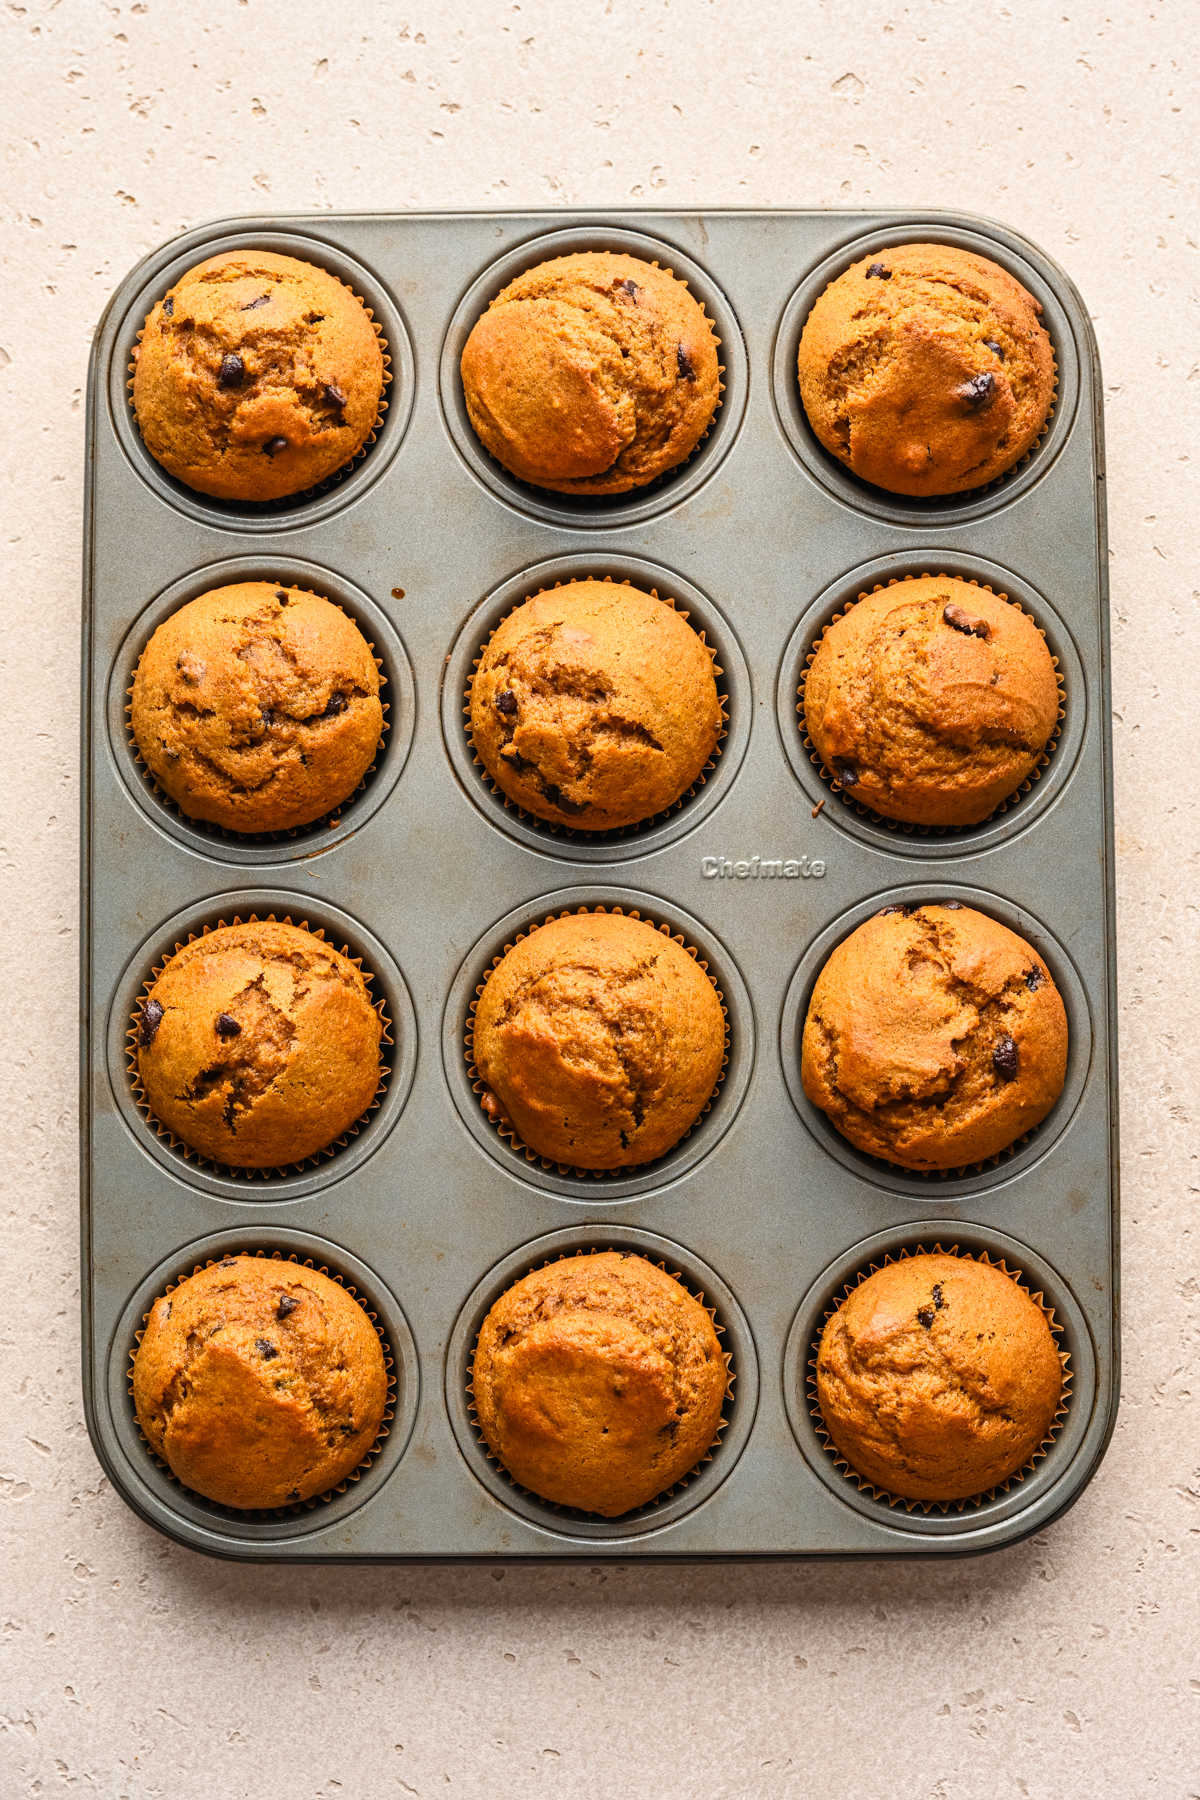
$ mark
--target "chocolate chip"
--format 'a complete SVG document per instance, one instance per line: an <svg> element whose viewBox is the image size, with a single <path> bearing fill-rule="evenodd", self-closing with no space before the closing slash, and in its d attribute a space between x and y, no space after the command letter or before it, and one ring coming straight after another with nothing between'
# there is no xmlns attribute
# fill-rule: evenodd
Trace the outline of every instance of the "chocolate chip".
<svg viewBox="0 0 1200 1800"><path fill-rule="evenodd" d="M290 602L290 597L287 591L277 588L275 597L280 606L287 606Z"/></svg>
<svg viewBox="0 0 1200 1800"><path fill-rule="evenodd" d="M341 1423L340 1430L343 1436L349 1436L354 1434L357 1429L356 1425L353 1419Z"/></svg>
<svg viewBox="0 0 1200 1800"><path fill-rule="evenodd" d="M510 746L501 749L500 754L505 763L513 772L524 773L534 769L536 765Z"/></svg>
<svg viewBox="0 0 1200 1800"><path fill-rule="evenodd" d="M1042 970L1038 966L1033 966L1025 973L1025 983L1028 991L1035 992L1044 984L1045 978Z"/></svg>
<svg viewBox="0 0 1200 1800"><path fill-rule="evenodd" d="M970 614L958 604L950 603L944 607L942 616L945 623L958 632L987 640L991 634L991 629L987 621Z"/></svg>
<svg viewBox="0 0 1200 1800"><path fill-rule="evenodd" d="M241 356L235 353L230 353L223 356L218 373L218 386L223 389L235 389L241 386L245 376L245 368Z"/></svg>
<svg viewBox="0 0 1200 1800"><path fill-rule="evenodd" d="M504 715L509 716L516 714L518 707L518 703L515 693L511 690L505 690L497 695L494 702L497 711Z"/></svg>
<svg viewBox="0 0 1200 1800"><path fill-rule="evenodd" d="M236 1257L228 1257L221 1260L217 1266L223 1268L231 1268L237 1266L239 1259Z"/></svg>
<svg viewBox="0 0 1200 1800"><path fill-rule="evenodd" d="M692 382L696 380L695 369L684 347L681 343L677 345L676 356L677 367L679 378Z"/></svg>
<svg viewBox="0 0 1200 1800"><path fill-rule="evenodd" d="M236 1019L226 1012L220 1012L217 1017L215 1027L218 1036L224 1039L232 1038L240 1035L241 1027Z"/></svg>
<svg viewBox="0 0 1200 1800"><path fill-rule="evenodd" d="M246 304L240 309L244 311L257 309L268 303L271 297L270 293L266 293Z"/></svg>
<svg viewBox="0 0 1200 1800"><path fill-rule="evenodd" d="M890 280L893 272L879 262L873 262L867 268L865 274L866 278L875 278L883 280Z"/></svg>
<svg viewBox="0 0 1200 1800"><path fill-rule="evenodd" d="M932 1298L936 1309L940 1310L944 1308L945 1304L942 1285L938 1283L934 1285L932 1292Z"/></svg>
<svg viewBox="0 0 1200 1800"><path fill-rule="evenodd" d="M271 1342L263 1338L256 1338L255 1346L263 1360L271 1360L277 1357L279 1353L278 1348Z"/></svg>
<svg viewBox="0 0 1200 1800"><path fill-rule="evenodd" d="M276 1311L276 1318L284 1321L299 1305L299 1300L289 1295L285 1294L280 1297Z"/></svg>
<svg viewBox="0 0 1200 1800"><path fill-rule="evenodd" d="M917 910L916 903L892 903L880 910L876 916L886 916L892 914L900 914L908 917Z"/></svg>
<svg viewBox="0 0 1200 1800"><path fill-rule="evenodd" d="M288 440L282 436L275 436L266 441L263 446L264 454L273 459L276 454L288 447Z"/></svg>
<svg viewBox="0 0 1200 1800"><path fill-rule="evenodd" d="M634 280L627 278L621 280L616 284L617 288L624 291L630 298L636 302L640 290L638 285Z"/></svg>
<svg viewBox="0 0 1200 1800"><path fill-rule="evenodd" d="M330 404L340 410L344 409L347 403L347 398L344 392L334 383L325 383L323 389L326 398Z"/></svg>
<svg viewBox="0 0 1200 1800"><path fill-rule="evenodd" d="M964 400L971 411L982 411L991 405L995 397L996 384L994 375L989 372L985 372L974 377L957 390L958 396Z"/></svg>
<svg viewBox="0 0 1200 1800"><path fill-rule="evenodd" d="M944 910L963 910L963 903L953 900L945 900L942 904Z"/></svg>
<svg viewBox="0 0 1200 1800"><path fill-rule="evenodd" d="M574 801L565 796L555 784L549 783L542 783L542 792L545 798L551 805L569 815L579 814L586 810L586 805Z"/></svg>
<svg viewBox="0 0 1200 1800"><path fill-rule="evenodd" d="M994 340L983 340L984 347L988 349L1002 361L1005 361L1005 354L1001 345Z"/></svg>
<svg viewBox="0 0 1200 1800"><path fill-rule="evenodd" d="M927 1307L918 1309L916 1316L920 1324L927 1330L931 1329L934 1320L935 1314L933 1307Z"/></svg>
<svg viewBox="0 0 1200 1800"><path fill-rule="evenodd" d="M174 303L172 295L167 295L162 302L162 313L163 317L169 318L173 316L174 310Z"/></svg>
<svg viewBox="0 0 1200 1800"><path fill-rule="evenodd" d="M857 770L852 764L843 762L835 762L833 766L833 773L843 787L852 788L858 784L859 778Z"/></svg>
<svg viewBox="0 0 1200 1800"><path fill-rule="evenodd" d="M335 717L346 711L349 705L347 697L339 691L335 691L330 697L321 716L327 718Z"/></svg>
<svg viewBox="0 0 1200 1800"><path fill-rule="evenodd" d="M1008 1081L1014 1079L1018 1072L1018 1053L1016 1044L1011 1036L1004 1034L998 1038L993 1050L992 1059L994 1070L1002 1079Z"/></svg>
<svg viewBox="0 0 1200 1800"><path fill-rule="evenodd" d="M150 998L142 1002L138 1041L142 1047L149 1048L153 1042L164 1015L164 1009L157 1000Z"/></svg>

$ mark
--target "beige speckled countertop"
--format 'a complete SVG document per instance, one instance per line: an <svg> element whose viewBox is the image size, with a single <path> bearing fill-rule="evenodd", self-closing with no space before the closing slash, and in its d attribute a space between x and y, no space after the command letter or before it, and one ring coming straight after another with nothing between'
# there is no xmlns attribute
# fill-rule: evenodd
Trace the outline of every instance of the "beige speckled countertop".
<svg viewBox="0 0 1200 1800"><path fill-rule="evenodd" d="M3 1126L0 1489L3 1546L0 1795L182 1800L374 1800L374 1796L809 1797L897 1800L1184 1796L1200 1794L1200 1624L1195 1603L1200 1480L1195 1468L1197 1112L1197 589L1186 534L1197 514L1196 87L1185 0L1117 4L768 0L539 0L345 5L216 0L194 10L156 0L14 0L0 14L4 279L0 321L4 575L3 977L8 1068ZM1123 1098L1125 1379L1122 1412L1105 1465L1073 1511L1042 1535L984 1561L894 1565L531 1569L261 1569L210 1563L154 1535L110 1491L87 1442L79 1397L76 1142L76 735L83 396L89 337L111 288L142 253L194 222L241 211L648 202L683 204L950 206L1003 218L1065 264L1093 310L1105 365L1110 490Z"/></svg>

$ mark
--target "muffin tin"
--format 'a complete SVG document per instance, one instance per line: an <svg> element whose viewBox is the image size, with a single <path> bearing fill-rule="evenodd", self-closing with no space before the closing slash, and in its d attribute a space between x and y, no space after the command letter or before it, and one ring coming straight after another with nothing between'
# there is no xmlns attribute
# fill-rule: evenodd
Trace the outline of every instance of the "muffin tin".
<svg viewBox="0 0 1200 1800"><path fill-rule="evenodd" d="M1118 1363L1116 1085L1106 546L1098 364L1087 315L1069 279L1030 243L998 225L948 214L651 211L315 217L219 222L174 240L135 269L112 299L93 346L88 403L83 725L82 1218L84 1394L90 1436L113 1484L139 1514L185 1545L230 1557L280 1560L670 1558L957 1553L1000 1546L1044 1525L1076 1497L1098 1464L1115 1417ZM1005 1158L956 1176L917 1176L859 1155L808 1102L799 1084L798 1031L822 957L862 918L887 902L952 897L990 912L1028 937L1056 975L1072 1027L1067 1087L1049 1119ZM129 1352L154 1295L197 1264L236 1248L306 1257L351 1281L380 1319L396 1362L396 1416L382 1453L346 1491L269 1518L234 1515L178 1488L139 1437L128 1392ZM668 1496L618 1521L583 1517L525 1494L488 1458L472 1425L466 1383L474 1332L501 1287L550 1257L601 1247L635 1249L677 1272L716 1309L736 1379L714 1456ZM463 1049L470 1003L482 974L511 937L554 912L597 905L636 911L683 934L715 972L730 1020L729 1064L711 1108L676 1149L643 1170L586 1178L519 1152L481 1114ZM810 1351L830 1296L887 1253L931 1243L982 1250L1022 1271L1054 1307L1074 1371L1070 1408L1047 1454L1023 1479L984 1503L928 1513L861 1493L824 1449L805 1394ZM312 923L365 959L386 999L396 1041L383 1101L344 1148L306 1168L254 1179L186 1158L154 1133L135 1103L126 1067L125 1028L148 970L179 940L218 921L270 913ZM869 817L819 779L801 739L795 696L808 648L840 604L890 577L944 570L1005 590L1039 620L1060 663L1067 704L1054 756L1031 790L984 825L950 833L901 832ZM1056 406L1043 440L1018 468L980 493L910 501L865 488L823 452L804 423L793 371L802 320L827 279L868 250L926 237L974 248L1010 267L1043 304L1059 367ZM128 743L124 697L141 648L160 617L203 589L248 577L294 582L331 595L361 622L385 669L390 728L375 769L333 824L251 841L191 824L157 793ZM144 313L188 265L220 250L255 245L325 263L365 297L383 328L395 377L378 439L342 479L297 500L240 508L186 492L143 448L127 400L129 356ZM503 802L470 754L462 690L495 621L528 592L586 573L652 585L690 611L717 649L729 726L708 779L674 811L601 840L545 826ZM685 465L650 488L601 501L539 492L510 478L472 438L457 381L458 353L477 311L520 268L570 250L610 248L657 259L690 281L721 335L724 391L712 429Z"/></svg>

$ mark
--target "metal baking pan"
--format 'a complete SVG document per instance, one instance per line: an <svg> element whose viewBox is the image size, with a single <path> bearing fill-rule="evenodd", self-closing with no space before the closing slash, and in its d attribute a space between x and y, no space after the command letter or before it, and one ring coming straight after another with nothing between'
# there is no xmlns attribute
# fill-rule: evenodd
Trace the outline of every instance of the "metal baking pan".
<svg viewBox="0 0 1200 1800"><path fill-rule="evenodd" d="M645 210L633 214L483 213L245 218L200 227L153 253L119 286L96 335L89 379L83 657L82 1283L84 1400L93 1444L116 1488L137 1512L184 1545L230 1557L281 1560L445 1558L558 1559L947 1554L998 1547L1043 1526L1077 1496L1096 1468L1113 1424L1118 1383L1117 1180L1112 813L1103 452L1096 343L1078 293L1058 267L1018 234L981 219L939 214ZM982 907L1029 937L1062 989L1071 1031L1067 1089L1048 1120L1008 1158L955 1180L913 1176L861 1156L835 1134L798 1086L798 1032L816 969L839 938L885 901L951 897ZM722 1319L737 1378L720 1447L694 1478L658 1502L616 1522L566 1513L519 1490L483 1453L466 1408L465 1369L483 1311L506 1282L554 1253L610 1245L644 1250L702 1288ZM645 1170L589 1180L532 1162L498 1136L472 1093L462 1041L474 985L513 932L571 905L631 906L694 942L718 977L730 1015L730 1061L716 1103L676 1150ZM138 1436L126 1379L134 1334L155 1292L200 1262L234 1247L310 1256L353 1282L379 1315L398 1377L392 1431L365 1476L328 1501L270 1519L227 1513L175 1485ZM365 957L387 997L397 1043L385 1102L346 1147L315 1168L253 1182L188 1162L156 1137L134 1104L124 1062L125 1027L147 970L190 929L269 910L318 925ZM852 1273L889 1252L933 1241L1001 1256L1054 1304L1075 1375L1064 1429L1027 1479L958 1512L908 1510L859 1491L824 1450L805 1397L805 1362L826 1304ZM803 749L794 705L806 650L838 606L878 580L925 570L960 572L1005 590L1036 615L1061 663L1066 713L1050 767L1015 806L978 828L929 836L884 828L827 788ZM365 626L388 674L392 729L375 774L335 825L272 841L238 841L188 825L147 784L125 737L125 692L142 645L161 616L204 589L251 575L298 582L335 597ZM643 830L595 841L546 828L501 804L470 757L461 702L473 657L497 618L526 593L578 573L627 577L677 598L718 647L730 723L717 766L691 800ZM824 454L804 423L794 377L796 340L810 304L832 274L868 250L925 237L976 248L1011 268L1042 302L1059 367L1050 428L1025 464L985 491L933 502L868 490ZM144 452L127 404L128 360L143 314L190 263L232 246L269 247L326 264L368 300L387 339L395 380L378 440L342 480L300 501L236 508L181 489ZM724 395L713 429L684 467L644 492L598 501L526 489L488 459L469 431L457 378L458 351L477 312L519 268L575 248L622 248L673 267L702 299L723 341Z"/></svg>

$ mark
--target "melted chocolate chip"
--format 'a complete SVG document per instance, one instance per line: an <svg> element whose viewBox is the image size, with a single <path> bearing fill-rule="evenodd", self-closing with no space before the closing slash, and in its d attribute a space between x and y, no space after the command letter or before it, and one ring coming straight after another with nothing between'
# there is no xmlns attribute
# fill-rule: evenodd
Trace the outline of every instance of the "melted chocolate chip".
<svg viewBox="0 0 1200 1800"><path fill-rule="evenodd" d="M500 754L504 762L513 772L524 773L534 769L536 765L510 746L501 749Z"/></svg>
<svg viewBox="0 0 1200 1800"><path fill-rule="evenodd" d="M276 1310L276 1318L284 1321L299 1305L299 1300L289 1295L285 1294L280 1297Z"/></svg>
<svg viewBox="0 0 1200 1800"><path fill-rule="evenodd" d="M223 1259L219 1262L218 1266L222 1268L229 1268L236 1267L239 1259L236 1257L228 1257Z"/></svg>
<svg viewBox="0 0 1200 1800"><path fill-rule="evenodd" d="M1014 1079L1018 1072L1018 1050L1013 1038L1006 1033L998 1038L993 1050L992 1057L993 1066L996 1074L1006 1081Z"/></svg>
<svg viewBox="0 0 1200 1800"><path fill-rule="evenodd" d="M575 802L564 795L556 785L551 783L542 783L542 792L545 798L551 805L569 815L574 815L584 812L586 808L584 804Z"/></svg>
<svg viewBox="0 0 1200 1800"><path fill-rule="evenodd" d="M695 369L684 347L681 343L677 345L676 358L678 374L679 378L693 383L696 378Z"/></svg>
<svg viewBox="0 0 1200 1800"><path fill-rule="evenodd" d="M638 284L630 278L619 280L616 285L618 289L623 291L636 303L640 290Z"/></svg>
<svg viewBox="0 0 1200 1800"><path fill-rule="evenodd" d="M1002 361L1005 361L1005 354L1001 345L994 340L983 340L984 347L988 349Z"/></svg>
<svg viewBox="0 0 1200 1800"><path fill-rule="evenodd" d="M920 1324L927 1330L931 1329L935 1315L934 1307L925 1307L918 1310L916 1316Z"/></svg>
<svg viewBox="0 0 1200 1800"><path fill-rule="evenodd" d="M277 1357L279 1353L278 1348L271 1342L263 1338L256 1338L255 1346L263 1360L271 1360Z"/></svg>
<svg viewBox="0 0 1200 1800"><path fill-rule="evenodd" d="M1033 965L1025 974L1025 983L1028 991L1035 992L1044 984L1045 977L1041 969Z"/></svg>
<svg viewBox="0 0 1200 1800"><path fill-rule="evenodd" d="M245 377L245 368L241 356L235 353L230 353L223 356L218 373L218 386L223 389L235 389L241 386Z"/></svg>
<svg viewBox="0 0 1200 1800"><path fill-rule="evenodd" d="M328 402L339 410L344 409L347 403L347 398L344 392L334 383L325 383L323 389L324 394Z"/></svg>
<svg viewBox="0 0 1200 1800"><path fill-rule="evenodd" d="M281 451L288 448L288 440L282 436L276 436L267 440L263 446L263 453L272 459Z"/></svg>
<svg viewBox="0 0 1200 1800"><path fill-rule="evenodd" d="M245 311L257 309L268 303L271 297L270 293L266 293L246 304L242 306L241 310Z"/></svg>
<svg viewBox="0 0 1200 1800"><path fill-rule="evenodd" d="M834 762L833 773L842 786L846 788L852 788L858 784L859 778L857 771L853 764Z"/></svg>
<svg viewBox="0 0 1200 1800"><path fill-rule="evenodd" d="M944 1299L942 1284L938 1283L934 1285L932 1292L932 1297L934 1305L937 1310L943 1309L946 1303Z"/></svg>
<svg viewBox="0 0 1200 1800"><path fill-rule="evenodd" d="M505 690L498 694L495 699L494 704L497 711L506 716L515 715L518 710L518 703L515 693L511 690Z"/></svg>
<svg viewBox="0 0 1200 1800"><path fill-rule="evenodd" d="M884 916L895 914L909 916L917 910L916 903L891 903L880 910L876 916Z"/></svg>
<svg viewBox="0 0 1200 1800"><path fill-rule="evenodd" d="M174 305L173 296L167 295L162 303L162 313L163 317L169 318L173 316L174 310Z"/></svg>
<svg viewBox="0 0 1200 1800"><path fill-rule="evenodd" d="M346 711L349 705L347 697L339 691L335 691L330 697L321 716L327 718L335 717Z"/></svg>
<svg viewBox="0 0 1200 1800"><path fill-rule="evenodd" d="M164 1015L164 1009L157 1000L151 998L142 1002L138 1039L139 1044L147 1049L152 1045Z"/></svg>
<svg viewBox="0 0 1200 1800"><path fill-rule="evenodd" d="M883 280L890 280L893 272L880 262L872 262L865 271L866 278L875 278Z"/></svg>
<svg viewBox="0 0 1200 1800"><path fill-rule="evenodd" d="M957 390L959 397L964 400L971 411L983 411L991 405L995 397L996 384L994 375L989 372L985 372L974 377Z"/></svg>
<svg viewBox="0 0 1200 1800"><path fill-rule="evenodd" d="M966 635L971 635L985 640L990 638L991 629L987 621L970 614L963 608L951 602L944 607L942 616L945 623L953 629Z"/></svg>
<svg viewBox="0 0 1200 1800"><path fill-rule="evenodd" d="M227 1012L220 1012L217 1017L215 1027L218 1036L224 1039L229 1039L240 1035L241 1027L237 1020Z"/></svg>
<svg viewBox="0 0 1200 1800"><path fill-rule="evenodd" d="M280 606L287 606L290 602L290 597L286 590L277 589L275 597Z"/></svg>

